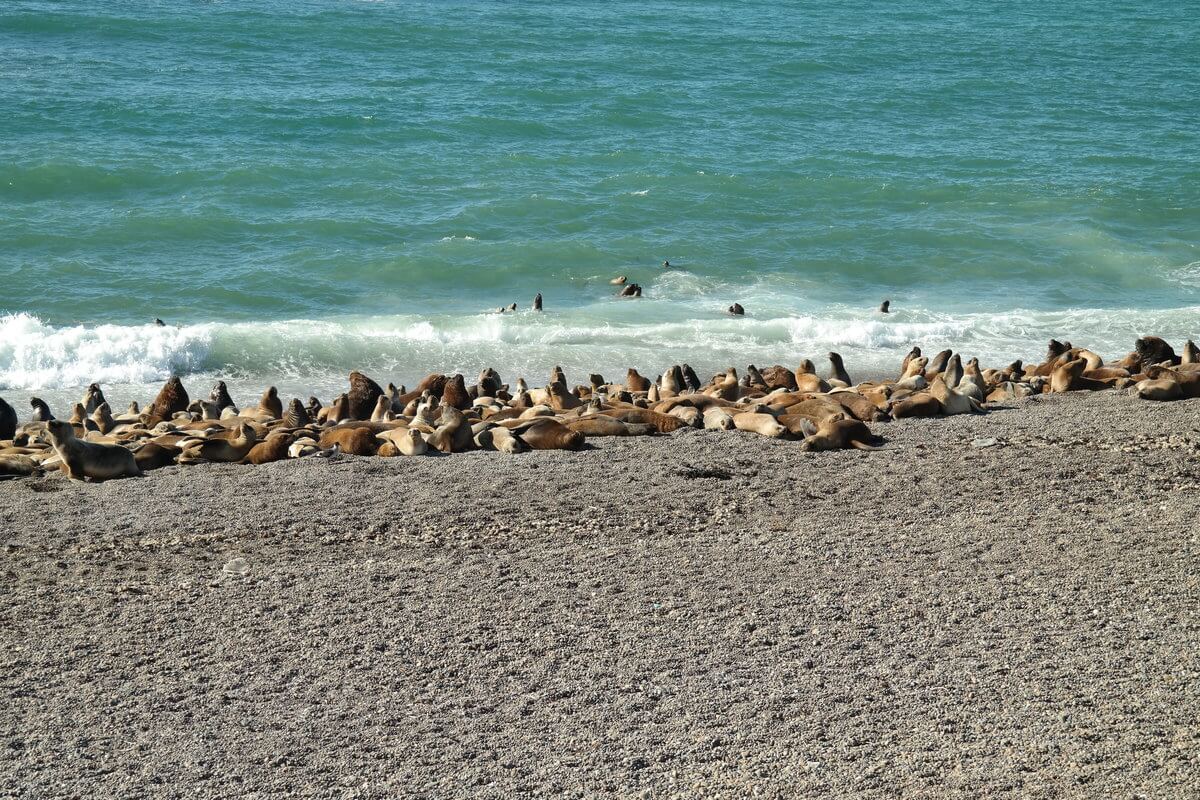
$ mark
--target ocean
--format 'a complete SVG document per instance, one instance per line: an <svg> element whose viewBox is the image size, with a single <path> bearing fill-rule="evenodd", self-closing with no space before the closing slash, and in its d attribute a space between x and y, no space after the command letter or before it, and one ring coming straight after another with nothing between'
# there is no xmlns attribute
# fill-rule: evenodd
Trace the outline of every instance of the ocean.
<svg viewBox="0 0 1200 800"><path fill-rule="evenodd" d="M146 399L173 372L196 394L223 377L246 405L270 382L286 396L330 398L353 369L410 386L429 371L476 373L485 366L541 384L555 364L580 383L593 371L618 380L630 365L649 375L686 360L703 375L730 366L789 364L838 350L853 374L894 370L909 347L953 348L991 364L1040 357L1052 335L1118 357L1143 333L1179 342L1200 332L1200 15L1191 3L973 2L447 2L6 0L0 13L0 393L16 405L33 393L63 403L97 380L119 401ZM644 287L642 299L619 299L609 280L621 274ZM543 314L527 310L538 291L546 298ZM743 319L724 311L735 300L747 309ZM875 312L886 297L895 313Z"/></svg>

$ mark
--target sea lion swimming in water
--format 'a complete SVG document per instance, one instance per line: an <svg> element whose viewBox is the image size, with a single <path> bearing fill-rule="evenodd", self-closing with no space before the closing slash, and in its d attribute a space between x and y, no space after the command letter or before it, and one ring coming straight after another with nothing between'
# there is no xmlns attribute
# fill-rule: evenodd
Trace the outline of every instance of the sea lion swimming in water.
<svg viewBox="0 0 1200 800"><path fill-rule="evenodd" d="M539 291L536 295L533 301L532 310L536 312L541 312L543 309L543 296Z"/></svg>
<svg viewBox="0 0 1200 800"><path fill-rule="evenodd" d="M739 316L743 316L745 313L744 309L739 303L735 302L728 309L728 313L732 315Z"/></svg>
<svg viewBox="0 0 1200 800"><path fill-rule="evenodd" d="M886 314L890 313L890 299L884 299L879 307L878 312L882 314Z"/></svg>
<svg viewBox="0 0 1200 800"><path fill-rule="evenodd" d="M79 480L90 479L100 481L122 477L143 475L131 451L119 445L90 443L77 439L73 428L67 421L51 420L46 423L46 434L50 443L61 460L65 471L69 478Z"/></svg>

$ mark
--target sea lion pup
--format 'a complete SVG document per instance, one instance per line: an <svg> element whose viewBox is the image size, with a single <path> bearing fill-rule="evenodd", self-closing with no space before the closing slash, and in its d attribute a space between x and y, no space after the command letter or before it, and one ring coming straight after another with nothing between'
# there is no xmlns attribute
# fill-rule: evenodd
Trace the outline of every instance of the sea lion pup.
<svg viewBox="0 0 1200 800"><path fill-rule="evenodd" d="M629 427L623 422L615 418L601 414L591 414L563 422L571 430L580 432L587 437L600 436L626 436L630 435Z"/></svg>
<svg viewBox="0 0 1200 800"><path fill-rule="evenodd" d="M627 281L627 276L621 275L614 278L609 281L610 285L624 285Z"/></svg>
<svg viewBox="0 0 1200 800"><path fill-rule="evenodd" d="M441 393L442 404L452 407L461 411L471 407L471 398L466 388L464 379L461 374L456 373L447 380Z"/></svg>
<svg viewBox="0 0 1200 800"><path fill-rule="evenodd" d="M98 431L102 434L109 434L116 426L116 422L113 417L108 402L102 402L91 414L90 419L95 425Z"/></svg>
<svg viewBox="0 0 1200 800"><path fill-rule="evenodd" d="M736 302L734 302L727 310L730 315L743 316L745 313L743 306Z"/></svg>
<svg viewBox="0 0 1200 800"><path fill-rule="evenodd" d="M987 383L979 367L978 358L971 358L963 370L963 375L956 387L959 392L971 396L981 403L985 400Z"/></svg>
<svg viewBox="0 0 1200 800"><path fill-rule="evenodd" d="M384 394L382 388L374 381L364 374L356 370L351 372L349 376L350 389L346 394L347 406L346 410L348 418L359 420L369 420L376 406L379 397ZM439 386L438 392L443 388Z"/></svg>
<svg viewBox="0 0 1200 800"><path fill-rule="evenodd" d="M394 419L394 415L391 409L391 398L383 393L377 400L376 406L371 415L370 421L375 422L379 422L390 421Z"/></svg>
<svg viewBox="0 0 1200 800"><path fill-rule="evenodd" d="M295 429L305 427L309 425L311 420L307 410L298 398L293 398L290 402L282 418L284 428Z"/></svg>
<svg viewBox="0 0 1200 800"><path fill-rule="evenodd" d="M16 412L9 403L0 397L0 440L10 440L14 437L19 422Z"/></svg>
<svg viewBox="0 0 1200 800"><path fill-rule="evenodd" d="M138 476L142 474L131 451L119 445L90 443L77 439L73 428L67 421L51 420L46 423L46 435L59 458L68 477L77 480L91 479L97 481L129 476Z"/></svg>
<svg viewBox="0 0 1200 800"><path fill-rule="evenodd" d="M874 445L878 440L863 422L856 420L836 420L830 419L822 422L819 426L809 423L800 449L808 451L826 451L853 448L869 451L883 449Z"/></svg>
<svg viewBox="0 0 1200 800"><path fill-rule="evenodd" d="M328 428L321 433L318 443L320 449L327 450L335 446L340 447L340 452L363 456L375 455L381 443L376 437L376 433L368 427L339 427Z"/></svg>
<svg viewBox="0 0 1200 800"><path fill-rule="evenodd" d="M541 312L543 309L543 296L539 291L536 295L533 301L532 310L536 312Z"/></svg>
<svg viewBox="0 0 1200 800"><path fill-rule="evenodd" d="M275 431L267 435L265 440L256 443L241 461L241 463L259 465L287 459L289 455L289 450L296 437L287 431Z"/></svg>
<svg viewBox="0 0 1200 800"><path fill-rule="evenodd" d="M627 390L632 393L647 392L651 384L650 380L640 375L637 370L633 368L628 368L624 385Z"/></svg>
<svg viewBox="0 0 1200 800"><path fill-rule="evenodd" d="M780 438L788 433L788 429L779 423L773 415L765 413L743 412L732 415L734 426L737 430L756 433L771 438Z"/></svg>
<svg viewBox="0 0 1200 800"><path fill-rule="evenodd" d="M176 459L180 452L179 448L155 442L144 442L134 453L135 462L143 472L164 467L174 464Z"/></svg>
<svg viewBox="0 0 1200 800"><path fill-rule="evenodd" d="M928 383L924 375L928 360L925 356L920 356L909 361L907 367L900 378L892 387L899 389L919 390L927 387Z"/></svg>
<svg viewBox="0 0 1200 800"><path fill-rule="evenodd" d="M542 417L529 421L519 427L509 428L510 432L518 436L533 450L577 450L583 447L586 436L578 431L572 430L554 419Z"/></svg>
<svg viewBox="0 0 1200 800"><path fill-rule="evenodd" d="M890 299L884 299L879 307L878 312L882 314L888 314L890 311Z"/></svg>
<svg viewBox="0 0 1200 800"><path fill-rule="evenodd" d="M144 416L147 427L153 427L161 422L169 420L177 413L186 410L190 402L187 392L178 376L171 376L164 384Z"/></svg>
<svg viewBox="0 0 1200 800"><path fill-rule="evenodd" d="M1087 364L1084 359L1074 359L1055 369L1051 376L1050 391L1057 393L1072 391L1097 391L1112 388L1104 382L1081 376Z"/></svg>
<svg viewBox="0 0 1200 800"><path fill-rule="evenodd" d="M91 383L87 388L81 402L85 409L87 415L92 414L100 404L105 402L104 396L98 383Z"/></svg>
<svg viewBox="0 0 1200 800"><path fill-rule="evenodd" d="M948 386L942 375L930 382L929 393L942 405L942 412L947 415L953 415L982 412L981 404L971 396L959 392L955 389Z"/></svg>
<svg viewBox="0 0 1200 800"><path fill-rule="evenodd" d="M50 410L49 406L41 399L33 396L30 400L30 404L33 410L31 416L31 421L36 422L48 422L54 420L55 417Z"/></svg>
<svg viewBox="0 0 1200 800"><path fill-rule="evenodd" d="M235 438L225 438L216 436L184 444L178 462L182 464L210 462L229 463L242 461L259 440L254 428L249 424L244 423L237 428Z"/></svg>
<svg viewBox="0 0 1200 800"><path fill-rule="evenodd" d="M950 358L953 354L953 350L947 349L937 353L927 368L925 372L924 376L927 381L931 381L940 374L945 368Z"/></svg>
<svg viewBox="0 0 1200 800"><path fill-rule="evenodd" d="M840 382L844 386L841 388L849 388L853 383L844 366L842 358L837 352L829 352L827 355L831 365L831 378L829 382L831 386L836 386L835 381Z"/></svg>
<svg viewBox="0 0 1200 800"><path fill-rule="evenodd" d="M8 478L41 476L42 468L40 464L28 455L17 453L0 454L0 478Z"/></svg>
<svg viewBox="0 0 1200 800"><path fill-rule="evenodd" d="M428 443L418 430L411 428L394 428L394 429L377 433L376 438L393 446L399 455L410 456L424 455L428 449ZM380 450L380 455L384 455L382 444Z"/></svg>

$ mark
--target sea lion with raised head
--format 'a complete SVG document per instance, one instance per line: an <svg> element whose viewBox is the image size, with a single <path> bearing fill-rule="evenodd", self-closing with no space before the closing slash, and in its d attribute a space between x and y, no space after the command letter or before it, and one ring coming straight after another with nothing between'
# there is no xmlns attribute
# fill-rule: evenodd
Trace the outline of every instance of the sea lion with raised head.
<svg viewBox="0 0 1200 800"><path fill-rule="evenodd" d="M837 352L829 352L827 355L831 365L831 377L829 382L831 386L836 385L834 381L840 382L844 388L849 388L853 383L844 366L842 358Z"/></svg>
<svg viewBox="0 0 1200 800"><path fill-rule="evenodd" d="M187 392L178 376L171 376L164 384L146 413L146 423L147 427L153 427L161 422L172 419L175 414L186 410L190 402Z"/></svg>
<svg viewBox="0 0 1200 800"><path fill-rule="evenodd" d="M888 314L890 311L890 302L889 298L882 301L879 307L878 312L882 314Z"/></svg>
<svg viewBox="0 0 1200 800"><path fill-rule="evenodd" d="M375 422L384 422L394 419L394 415L391 409L391 398L385 394L381 394L377 400L376 406L371 415L370 421Z"/></svg>
<svg viewBox="0 0 1200 800"><path fill-rule="evenodd" d="M939 376L930 383L928 392L941 404L942 412L947 415L954 415L970 413L979 413L983 410L980 403L973 397L959 392L955 389L948 386L943 376Z"/></svg>
<svg viewBox="0 0 1200 800"><path fill-rule="evenodd" d="M233 401L223 380L218 380L214 385L210 393L209 400L217 404L219 411L223 411L227 407L236 406Z"/></svg>
<svg viewBox="0 0 1200 800"><path fill-rule="evenodd" d="M290 402L282 417L283 427L293 429L306 427L311 421L308 411L298 398L293 398Z"/></svg>
<svg viewBox="0 0 1200 800"><path fill-rule="evenodd" d="M14 437L19 421L16 412L9 403L0 397L0 440L10 440Z"/></svg>
<svg viewBox="0 0 1200 800"><path fill-rule="evenodd" d="M424 455L428 450L428 443L418 430L411 428L396 428L380 432L375 437L385 442L392 444L399 455L409 456Z"/></svg>
<svg viewBox="0 0 1200 800"><path fill-rule="evenodd" d="M108 402L103 402L90 414L90 419L101 434L109 434L116 426L116 422L113 417Z"/></svg>
<svg viewBox="0 0 1200 800"><path fill-rule="evenodd" d="M350 390L346 393L348 417L357 420L369 420L375 409L379 396L384 394L382 388L373 380L358 370L351 372L349 376Z"/></svg>
<svg viewBox="0 0 1200 800"><path fill-rule="evenodd" d="M133 452L119 445L91 443L77 439L73 428L67 421L51 420L46 423L46 435L62 463L64 472L72 479L81 480L88 479L99 481L128 476L139 476L143 473L137 464Z"/></svg>
<svg viewBox="0 0 1200 800"><path fill-rule="evenodd" d="M178 460L180 464L211 462L230 463L242 461L259 440L253 426L244 422L236 429L236 435L229 438L221 436L212 436L208 438L184 443Z"/></svg>
<svg viewBox="0 0 1200 800"><path fill-rule="evenodd" d="M81 402L85 409L86 415L90 415L106 400L98 383L91 383L87 388L84 396Z"/></svg>
<svg viewBox="0 0 1200 800"><path fill-rule="evenodd" d="M290 448L295 440L295 436L285 431L277 431L269 434L266 439L255 444L242 460L242 463L259 465L288 459Z"/></svg>
<svg viewBox="0 0 1200 800"><path fill-rule="evenodd" d="M1057 393L1072 391L1097 391L1112 388L1107 384L1099 380L1083 377L1082 373L1086 367L1086 361L1080 358L1069 361L1053 371L1050 377L1050 391Z"/></svg>
<svg viewBox="0 0 1200 800"><path fill-rule="evenodd" d="M543 296L539 291L536 295L533 301L532 310L536 312L541 312L543 309Z"/></svg>
<svg viewBox="0 0 1200 800"><path fill-rule="evenodd" d="M54 420L55 418L47 403L40 398L33 396L30 400L30 405L32 409L31 417L31 421L36 422L48 422Z"/></svg>
<svg viewBox="0 0 1200 800"><path fill-rule="evenodd" d="M945 368L947 363L953 354L953 350L947 349L937 353L926 369L924 376L927 381L931 381L940 374Z"/></svg>
<svg viewBox="0 0 1200 800"><path fill-rule="evenodd" d="M460 410L465 410L471 407L472 401L465 385L465 381L462 375L456 373L446 381L441 394L442 403Z"/></svg>
<svg viewBox="0 0 1200 800"><path fill-rule="evenodd" d="M744 309L742 305L736 302L734 302L727 310L730 315L739 316L743 316L745 313Z"/></svg>

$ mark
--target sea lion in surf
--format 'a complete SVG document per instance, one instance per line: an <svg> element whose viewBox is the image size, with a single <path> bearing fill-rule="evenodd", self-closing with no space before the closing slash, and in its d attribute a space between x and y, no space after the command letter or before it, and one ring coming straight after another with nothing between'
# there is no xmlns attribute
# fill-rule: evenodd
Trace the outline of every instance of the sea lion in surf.
<svg viewBox="0 0 1200 800"><path fill-rule="evenodd" d="M883 300L878 309L878 312L882 314L886 314L890 313L890 300L888 299Z"/></svg>
<svg viewBox="0 0 1200 800"><path fill-rule="evenodd" d="M609 281L610 285L624 285L627 281L627 276L623 275L614 278Z"/></svg>
<svg viewBox="0 0 1200 800"><path fill-rule="evenodd" d="M10 440L14 438L19 421L16 412L9 403L0 397L0 440Z"/></svg>
<svg viewBox="0 0 1200 800"><path fill-rule="evenodd" d="M32 409L31 417L31 421L36 422L48 422L54 420L55 418L47 403L40 398L33 396L30 400L30 405Z"/></svg>
<svg viewBox="0 0 1200 800"><path fill-rule="evenodd" d="M349 381L350 387L346 395L348 417L357 420L369 420L377 404L379 397L384 394L382 388L373 380L358 370L349 373Z"/></svg>
<svg viewBox="0 0 1200 800"><path fill-rule="evenodd" d="M149 427L153 427L161 422L171 420L176 413L186 410L190 402L187 392L178 376L171 376L164 384L145 415L145 424Z"/></svg>
<svg viewBox="0 0 1200 800"><path fill-rule="evenodd" d="M744 316L745 312L743 306L735 301L727 310L730 315L739 316Z"/></svg>
<svg viewBox="0 0 1200 800"><path fill-rule="evenodd" d="M536 312L541 312L543 309L543 296L539 291L536 295L533 301L532 310Z"/></svg>
<svg viewBox="0 0 1200 800"><path fill-rule="evenodd" d="M89 479L100 481L123 477L135 477L143 475L131 451L119 445L90 443L77 439L73 428L67 421L51 420L46 423L46 434L50 443L61 460L63 471L72 479L80 480Z"/></svg>
<svg viewBox="0 0 1200 800"><path fill-rule="evenodd" d="M630 284L626 285L618 292L618 296L623 298L638 297L642 297L642 287L634 282Z"/></svg>

